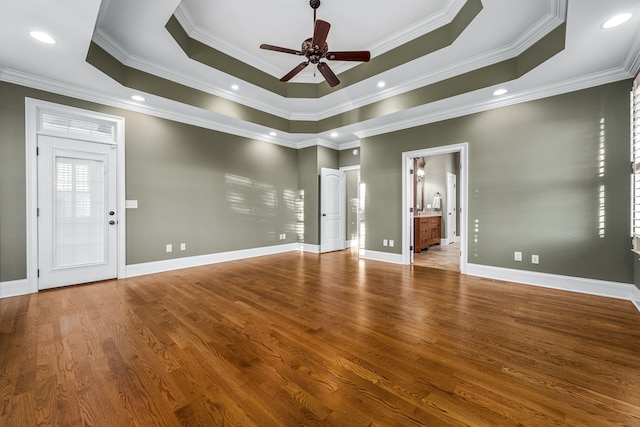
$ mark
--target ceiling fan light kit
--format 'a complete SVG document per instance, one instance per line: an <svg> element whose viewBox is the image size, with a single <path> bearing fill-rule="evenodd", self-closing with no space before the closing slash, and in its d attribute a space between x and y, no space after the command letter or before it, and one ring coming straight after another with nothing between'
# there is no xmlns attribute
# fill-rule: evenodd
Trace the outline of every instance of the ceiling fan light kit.
<svg viewBox="0 0 640 427"><path fill-rule="evenodd" d="M368 62L370 59L370 51L340 51L330 52L326 41L331 25L331 24L325 21L316 19L316 10L320 5L320 0L310 0L310 5L314 12L314 29L313 36L304 40L299 51L292 49L266 44L259 45L261 49L307 57L305 61L301 63L280 79L283 82L287 82L299 73L310 64L314 64L330 86L334 88L341 82L326 62L321 61L322 59L331 60Z"/></svg>

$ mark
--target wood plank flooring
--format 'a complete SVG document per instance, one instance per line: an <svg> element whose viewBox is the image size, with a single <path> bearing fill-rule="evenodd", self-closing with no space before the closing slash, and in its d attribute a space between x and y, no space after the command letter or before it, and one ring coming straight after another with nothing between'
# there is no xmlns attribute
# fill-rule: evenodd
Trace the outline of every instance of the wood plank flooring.
<svg viewBox="0 0 640 427"><path fill-rule="evenodd" d="M351 251L320 255L295 252L128 279L65 288L0 300L0 426L467 426L640 426L640 314L630 302L470 277L449 271L360 260Z"/></svg>

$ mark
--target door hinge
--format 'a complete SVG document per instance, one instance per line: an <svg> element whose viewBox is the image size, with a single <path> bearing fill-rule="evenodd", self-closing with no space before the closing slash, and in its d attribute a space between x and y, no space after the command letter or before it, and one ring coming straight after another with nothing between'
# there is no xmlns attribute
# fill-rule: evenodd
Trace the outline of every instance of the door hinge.
<svg viewBox="0 0 640 427"><path fill-rule="evenodd" d="M37 276L39 279L40 275L40 271L41 270L37 269Z"/></svg>
<svg viewBox="0 0 640 427"><path fill-rule="evenodd" d="M413 213L414 212L414 208L412 207L410 207L409 210L410 213Z"/></svg>
<svg viewBox="0 0 640 427"><path fill-rule="evenodd" d="M412 169L409 170L410 175L413 175L414 174L414 170Z"/></svg>
<svg viewBox="0 0 640 427"><path fill-rule="evenodd" d="M39 208L36 209L37 213L37 216L38 218L40 213Z"/></svg>
<svg viewBox="0 0 640 427"><path fill-rule="evenodd" d="M414 250L414 247L412 246L411 245L409 249L411 250L409 251L412 251Z"/></svg>
<svg viewBox="0 0 640 427"><path fill-rule="evenodd" d="M36 156L40 155L39 154L39 147L36 147Z"/></svg>

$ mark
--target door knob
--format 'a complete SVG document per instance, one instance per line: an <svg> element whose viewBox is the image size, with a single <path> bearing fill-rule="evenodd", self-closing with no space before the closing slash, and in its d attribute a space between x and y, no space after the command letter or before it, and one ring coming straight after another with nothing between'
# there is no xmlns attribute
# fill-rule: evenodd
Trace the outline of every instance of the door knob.
<svg viewBox="0 0 640 427"><path fill-rule="evenodd" d="M113 225L117 223L113 220L112 220L108 222L110 223L108 224Z"/></svg>
<svg viewBox="0 0 640 427"><path fill-rule="evenodd" d="M115 215L115 212L114 211L110 211L109 214L111 216Z"/></svg>

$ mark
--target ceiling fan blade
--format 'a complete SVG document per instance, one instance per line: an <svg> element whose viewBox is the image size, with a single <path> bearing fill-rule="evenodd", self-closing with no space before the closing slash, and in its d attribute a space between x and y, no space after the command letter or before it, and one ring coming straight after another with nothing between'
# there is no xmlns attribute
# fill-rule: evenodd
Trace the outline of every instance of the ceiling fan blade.
<svg viewBox="0 0 640 427"><path fill-rule="evenodd" d="M328 52L325 57L329 60L351 61L355 61L368 62L371 56L369 51L339 51L335 52Z"/></svg>
<svg viewBox="0 0 640 427"><path fill-rule="evenodd" d="M330 68L325 62L321 62L317 64L317 67L320 72L324 77L328 84L332 87L334 87L340 83L340 81Z"/></svg>
<svg viewBox="0 0 640 427"><path fill-rule="evenodd" d="M280 79L281 82L286 82L288 81L304 69L309 63L308 60L307 62L303 62L301 63Z"/></svg>
<svg viewBox="0 0 640 427"><path fill-rule="evenodd" d="M300 56L302 55L302 52L293 49L285 48L267 44L261 44L260 47L262 49L274 51L279 52L292 54Z"/></svg>
<svg viewBox="0 0 640 427"><path fill-rule="evenodd" d="M321 20L316 20L312 42L312 46L315 50L316 45L320 51L324 47L331 25L331 24L325 21Z"/></svg>

